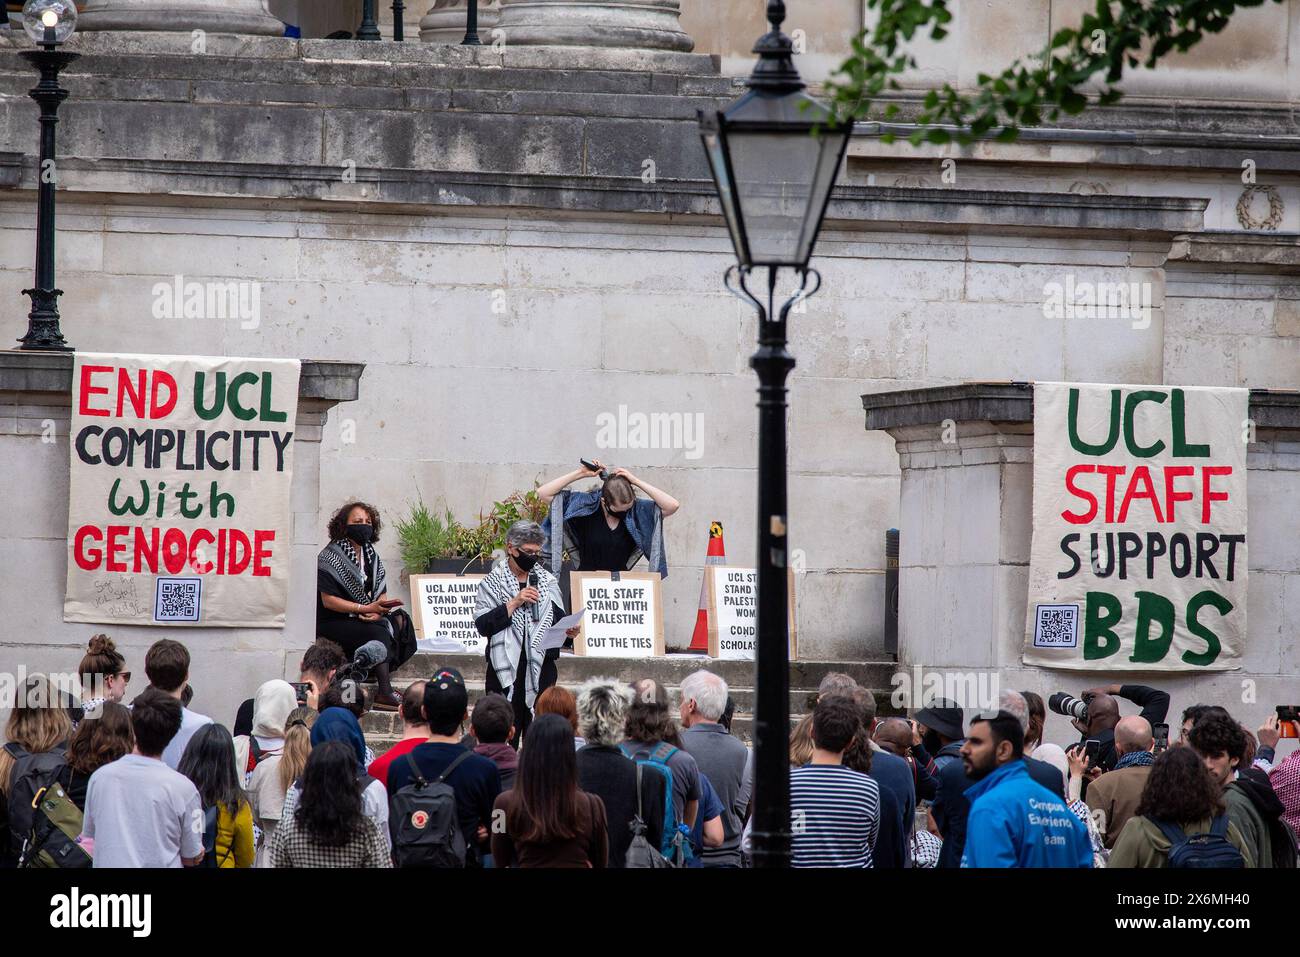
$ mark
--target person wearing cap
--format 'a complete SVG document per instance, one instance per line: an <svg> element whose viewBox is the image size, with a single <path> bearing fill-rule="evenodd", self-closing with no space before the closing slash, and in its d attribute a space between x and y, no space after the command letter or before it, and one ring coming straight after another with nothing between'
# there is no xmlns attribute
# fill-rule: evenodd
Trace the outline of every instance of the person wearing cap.
<svg viewBox="0 0 1300 957"><path fill-rule="evenodd" d="M486 692L500 694L513 704L516 738L526 733L538 696L558 681L556 664L560 648L543 649L542 640L552 623L565 616L558 580L543 563L544 532L534 521L520 520L511 525L506 534L506 554L478 584L474 612L476 629L487 641ZM570 639L579 632L576 626L565 631Z"/></svg>
<svg viewBox="0 0 1300 957"><path fill-rule="evenodd" d="M932 756L935 774L954 761L960 763L960 753L964 740L963 723L964 719L963 710L948 699L936 699L932 704L917 711L914 717L926 751Z"/></svg>
<svg viewBox="0 0 1300 957"><path fill-rule="evenodd" d="M460 743L464 724L468 717L468 691L458 669L447 667L438 670L425 684L422 714L428 725L428 740L418 745L402 760L395 761L388 770L388 791L390 798L414 779L409 761L414 761L425 780L433 781L454 761L469 750ZM467 846L467 866L479 866L483 855L487 854L494 802L502 789L499 771L492 760L471 752L445 779L455 793L457 816Z"/></svg>

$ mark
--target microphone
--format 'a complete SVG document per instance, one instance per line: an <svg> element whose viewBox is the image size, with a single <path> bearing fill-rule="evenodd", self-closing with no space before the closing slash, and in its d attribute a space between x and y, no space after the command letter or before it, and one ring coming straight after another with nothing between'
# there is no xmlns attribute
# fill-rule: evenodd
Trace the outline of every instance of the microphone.
<svg viewBox="0 0 1300 957"><path fill-rule="evenodd" d="M530 570L527 581L528 587L536 589L539 587L539 579L536 570ZM535 622L540 620L540 600L532 605L532 617Z"/></svg>
<svg viewBox="0 0 1300 957"><path fill-rule="evenodd" d="M358 680L364 680L372 668L386 660L388 656L387 648L380 640L372 640L361 645L357 650L351 663L349 670Z"/></svg>

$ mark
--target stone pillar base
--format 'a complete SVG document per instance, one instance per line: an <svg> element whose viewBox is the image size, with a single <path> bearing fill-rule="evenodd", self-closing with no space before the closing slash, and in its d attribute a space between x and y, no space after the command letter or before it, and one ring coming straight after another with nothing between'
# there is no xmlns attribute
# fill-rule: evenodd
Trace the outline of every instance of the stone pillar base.
<svg viewBox="0 0 1300 957"><path fill-rule="evenodd" d="M419 37L421 41L443 44L460 44L464 38L466 30L466 0L439 0L419 22ZM497 27L502 12L496 0L478 0L478 34L484 46L493 43L492 30Z"/></svg>
<svg viewBox="0 0 1300 957"><path fill-rule="evenodd" d="M284 24L268 12L264 0L88 0L78 19L78 29L89 31L120 30L183 32L198 30L216 33L283 36Z"/></svg>
<svg viewBox="0 0 1300 957"><path fill-rule="evenodd" d="M679 22L680 6L678 0L624 0L616 4L598 0L502 0L501 15L497 27L503 32L506 45L543 45L613 47L690 52L694 46L693 40L682 30Z"/></svg>

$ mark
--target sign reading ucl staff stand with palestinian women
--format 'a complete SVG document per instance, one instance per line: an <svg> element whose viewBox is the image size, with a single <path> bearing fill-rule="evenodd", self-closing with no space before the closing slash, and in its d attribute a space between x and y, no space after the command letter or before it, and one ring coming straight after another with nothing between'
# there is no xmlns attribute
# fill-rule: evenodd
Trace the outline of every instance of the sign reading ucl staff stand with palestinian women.
<svg viewBox="0 0 1300 957"><path fill-rule="evenodd" d="M295 360L153 356L76 353L73 374L67 584L64 619L71 622L208 626L284 626L292 551L290 493L300 362Z"/></svg>
<svg viewBox="0 0 1300 957"><path fill-rule="evenodd" d="M1247 628L1247 478L1248 392L1244 389L1039 383L1034 386L1034 451L1033 526L1024 663L1065 669L1111 671L1219 671L1240 668Z"/></svg>

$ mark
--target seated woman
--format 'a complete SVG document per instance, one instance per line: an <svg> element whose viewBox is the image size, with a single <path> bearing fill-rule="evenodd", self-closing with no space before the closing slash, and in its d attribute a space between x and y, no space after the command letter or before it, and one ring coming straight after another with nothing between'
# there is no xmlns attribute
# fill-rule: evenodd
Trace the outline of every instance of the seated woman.
<svg viewBox="0 0 1300 957"><path fill-rule="evenodd" d="M416 649L414 631L409 615L397 609L403 602L386 597L386 570L373 545L379 540L381 525L379 513L372 505L357 501L345 505L335 513L328 526L329 543L318 555L317 635L337 642L350 657L366 642L378 640L387 648L388 658L373 669L379 692L373 705L376 710L396 711L401 702L390 685L390 673L413 655Z"/></svg>

